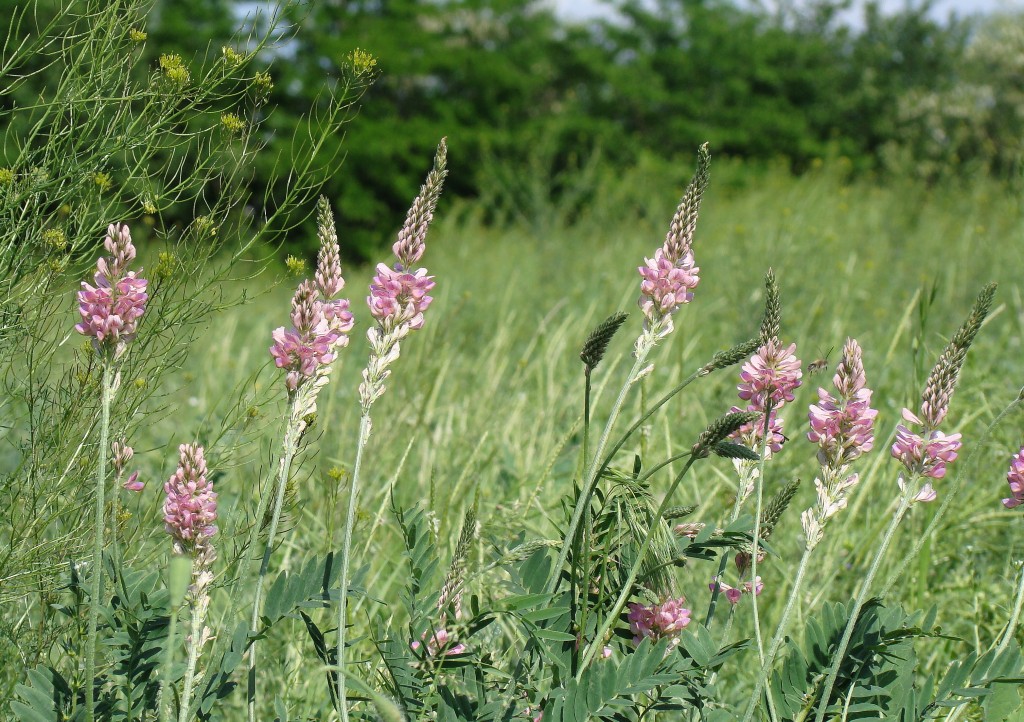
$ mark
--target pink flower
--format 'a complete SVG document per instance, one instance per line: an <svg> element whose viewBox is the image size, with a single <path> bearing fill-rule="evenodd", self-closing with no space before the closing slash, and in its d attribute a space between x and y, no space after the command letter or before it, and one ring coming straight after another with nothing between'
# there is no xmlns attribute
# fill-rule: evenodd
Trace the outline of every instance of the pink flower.
<svg viewBox="0 0 1024 722"><path fill-rule="evenodd" d="M426 642L426 649L427 655L432 657L437 656L439 652L443 652L443 656L448 656L462 654L466 652L469 648L463 643L452 644L453 640L447 630L443 628L431 634L429 639L427 639L429 632L424 632L421 638ZM419 650L422 645L420 641L413 641L409 647L414 651Z"/></svg>
<svg viewBox="0 0 1024 722"><path fill-rule="evenodd" d="M834 378L834 383L839 394L838 400L821 387L818 391L819 403L810 407L809 417L811 429L807 438L820 446L818 457L821 465L837 468L849 463L873 448L873 424L878 411L870 408L871 390L866 388L860 347L854 339L848 339L844 348L843 356Z"/></svg>
<svg viewBox="0 0 1024 722"><path fill-rule="evenodd" d="M779 408L783 403L794 400L793 391L801 385L802 370L800 361L795 356L796 344L791 344L783 349L775 339L770 339L743 367L740 375L742 383L738 387L740 398L748 401L759 410L765 410L770 399L773 408Z"/></svg>
<svg viewBox="0 0 1024 722"><path fill-rule="evenodd" d="M646 265L637 268L642 278L639 305L643 312L647 326L649 327L667 319L677 311L681 305L688 303L693 299L693 290L699 282L699 268L695 266L693 253L688 247L680 257L674 259L665 247L657 249L653 259L645 259ZM666 332L672 331L670 323L666 328Z"/></svg>
<svg viewBox="0 0 1024 722"><path fill-rule="evenodd" d="M718 581L716 576L709 585L709 589L713 592L717 592L723 594L732 605L736 605L740 601L743 591L741 589L732 587L722 582Z"/></svg>
<svg viewBox="0 0 1024 722"><path fill-rule="evenodd" d="M763 417L740 427L728 437L756 451L760 451L764 434L764 421ZM776 408L772 408L769 416L767 449L772 454L778 453L787 439L783 431L783 420L777 416ZM763 413L763 409L753 405L748 405L746 411L759 411ZM730 408L730 413L744 411L736 406Z"/></svg>
<svg viewBox="0 0 1024 722"><path fill-rule="evenodd" d="M678 641L677 636L690 622L691 611L683 607L685 600L682 596L675 599L671 598L660 604L647 606L632 602L628 605L629 609L627 617L630 624L630 629L634 635L633 640L635 644L639 644L645 636L656 641L665 638L672 638L675 645Z"/></svg>
<svg viewBox="0 0 1024 722"><path fill-rule="evenodd" d="M411 330L418 330L423 326L424 320L423 313L429 306L433 299L427 294L435 285L432 277L426 275L426 269L419 269L411 273L398 264L392 269L382 263L377 265L377 275L373 278L367 300L371 313L383 326L390 328L406 326Z"/></svg>
<svg viewBox="0 0 1024 722"><path fill-rule="evenodd" d="M103 245L112 256L99 258L94 276L95 286L82 282L82 289L78 294L81 322L75 326L76 331L93 338L93 346L99 352L113 350L116 356L136 334L138 321L144 313L148 299L146 291L148 283L145 279L137 277L135 271L126 271L127 265L137 256L128 227L122 224L110 225Z"/></svg>
<svg viewBox="0 0 1024 722"><path fill-rule="evenodd" d="M207 477L207 469L203 447L197 444L182 444L179 448L180 460L176 472L164 485L166 496L164 507L165 530L172 536L176 553L195 556L206 548L210 538L217 533L217 495Z"/></svg>
<svg viewBox="0 0 1024 722"><path fill-rule="evenodd" d="M760 576L758 576L752 581L744 582L743 587L744 593L752 593L756 596L760 596L763 590L764 586Z"/></svg>
<svg viewBox="0 0 1024 722"><path fill-rule="evenodd" d="M348 300L342 299L323 302L315 284L307 280L299 285L292 299L292 329L280 327L271 332L274 343L269 349L276 366L287 370L286 385L293 393L304 380L314 377L322 367L329 365L336 358L336 351L348 343L347 333L353 328L353 316L348 310Z"/></svg>
<svg viewBox="0 0 1024 722"><path fill-rule="evenodd" d="M946 465L957 459L957 452L961 445L961 434L946 435L938 430L927 431L927 438L913 432L906 426L901 424L897 427L896 440L891 449L892 456L900 460L909 472L936 479L945 477ZM924 426L922 421L907 409L903 409L903 417L906 421Z"/></svg>
<svg viewBox="0 0 1024 722"><path fill-rule="evenodd" d="M138 481L139 472L135 471L124 481L122 485L126 490L134 492L141 492L144 488L144 482Z"/></svg>
<svg viewBox="0 0 1024 722"><path fill-rule="evenodd" d="M1007 509L1012 509L1024 503L1024 447L1022 447L1018 453L1012 457L1007 477L1012 496L1001 501Z"/></svg>

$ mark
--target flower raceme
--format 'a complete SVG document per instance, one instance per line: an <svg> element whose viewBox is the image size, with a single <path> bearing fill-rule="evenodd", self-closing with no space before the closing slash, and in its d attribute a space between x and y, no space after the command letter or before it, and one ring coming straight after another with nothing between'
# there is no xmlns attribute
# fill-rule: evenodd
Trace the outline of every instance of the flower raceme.
<svg viewBox="0 0 1024 722"><path fill-rule="evenodd" d="M1003 505L1010 510L1024 503L1024 447L1022 447L1018 453L1012 457L1007 477L1012 496L1002 500Z"/></svg>
<svg viewBox="0 0 1024 722"><path fill-rule="evenodd" d="M163 510L164 514L165 530L173 538L175 553L196 557L209 546L209 540L217 533L217 494L207 476L208 472L203 447L197 444L182 444L179 448L179 466L164 486L166 497Z"/></svg>
<svg viewBox="0 0 1024 722"><path fill-rule="evenodd" d="M344 287L337 236L328 203L322 198L319 205L318 226L321 244L314 280L304 280L296 290L292 300L291 329L280 327L272 332L273 344L269 350L278 368L287 369L286 386L293 394L306 381L323 373L336 356L337 350L347 345L349 333L355 324L347 299L334 298Z"/></svg>
<svg viewBox="0 0 1024 722"><path fill-rule="evenodd" d="M79 311L82 321L74 327L79 333L91 337L94 348L100 353L112 351L115 356L123 351L125 344L136 335L138 322L144 313L148 299L146 291L148 282L126 268L137 255L128 226L121 223L109 225L103 246L111 256L98 258L94 280L95 286L82 281L82 290L78 291Z"/></svg>
<svg viewBox="0 0 1024 722"><path fill-rule="evenodd" d="M957 453L961 445L961 434L947 435L935 429L928 429L924 422L908 409L904 408L902 416L909 423L925 427L923 433L919 434L912 431L904 424L897 426L896 439L891 449L892 456L900 461L909 473L939 480L945 476L946 466L957 458ZM915 497L913 501L928 502L936 499L936 493L930 483L926 483ZM906 487L902 474L898 482L901 489Z"/></svg>
<svg viewBox="0 0 1024 722"><path fill-rule="evenodd" d="M458 643L452 644L453 638L445 628L441 628L432 634L429 631L424 633L422 638L425 643L426 654L431 657L436 657L439 653L443 653L443 656L448 656L461 654L467 651L468 647L462 643ZM409 647L414 651L418 651L422 645L420 641L413 641Z"/></svg>
<svg viewBox="0 0 1024 722"><path fill-rule="evenodd" d="M778 408L784 403L794 400L793 391L801 385L802 372L800 360L795 356L796 343L783 349L777 339L769 339L748 362L744 364L740 375L741 381L738 388L740 398L747 401L758 410L763 411L770 399L773 408Z"/></svg>
<svg viewBox="0 0 1024 722"><path fill-rule="evenodd" d="M629 603L628 617L635 644L639 644L645 637L650 638L655 641L665 638L672 639L672 645L678 644L678 635L690 622L691 611L683 606L686 600L682 597L677 598L670 598L660 604L650 605L643 605L636 603Z"/></svg>
<svg viewBox="0 0 1024 722"><path fill-rule="evenodd" d="M672 317L682 305L690 302L694 296L693 291L699 283L699 268L695 263L692 246L701 199L707 186L710 157L706 144L699 149L697 170L680 201L663 245L655 251L653 258L645 258L645 265L637 267L642 279L640 288L641 294L638 304L643 313L645 334L641 339L644 345L652 345L657 339L668 335L673 329Z"/></svg>

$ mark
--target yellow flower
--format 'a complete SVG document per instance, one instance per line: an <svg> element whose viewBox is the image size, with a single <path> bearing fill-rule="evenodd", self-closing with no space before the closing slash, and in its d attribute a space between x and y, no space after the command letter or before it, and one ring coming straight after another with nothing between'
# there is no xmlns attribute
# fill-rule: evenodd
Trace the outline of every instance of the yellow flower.
<svg viewBox="0 0 1024 722"><path fill-rule="evenodd" d="M222 46L222 57L226 64L233 68L240 66L246 59L245 55L228 46Z"/></svg>
<svg viewBox="0 0 1024 722"><path fill-rule="evenodd" d="M15 172L9 168L3 167L5 168L0 168L0 186L8 186L13 184L15 180Z"/></svg>
<svg viewBox="0 0 1024 722"><path fill-rule="evenodd" d="M159 59L159 66L165 77L174 84L180 86L186 85L190 80L190 74L181 57L176 54L162 54Z"/></svg>
<svg viewBox="0 0 1024 722"><path fill-rule="evenodd" d="M349 53L346 58L348 64L357 75L361 75L373 71L377 64L377 59L373 57L370 53L359 48L356 48Z"/></svg>
<svg viewBox="0 0 1024 722"><path fill-rule="evenodd" d="M290 275L298 277L302 275L306 269L306 263L303 259L290 255L286 259L285 265Z"/></svg>
<svg viewBox="0 0 1024 722"><path fill-rule="evenodd" d="M104 172L98 172L93 174L93 181L99 189L101 193L110 190L113 186L113 180L110 175Z"/></svg>
<svg viewBox="0 0 1024 722"><path fill-rule="evenodd" d="M42 236L43 243L57 250L64 250L67 245L67 240L64 231L58 228L51 228L44 231Z"/></svg>
<svg viewBox="0 0 1024 722"><path fill-rule="evenodd" d="M134 28L129 29L129 36L130 40L136 43L142 42L146 40L148 36L146 32Z"/></svg>
<svg viewBox="0 0 1024 722"><path fill-rule="evenodd" d="M222 113L220 120L222 125L230 134L239 134L245 129L246 125L244 121L235 113Z"/></svg>

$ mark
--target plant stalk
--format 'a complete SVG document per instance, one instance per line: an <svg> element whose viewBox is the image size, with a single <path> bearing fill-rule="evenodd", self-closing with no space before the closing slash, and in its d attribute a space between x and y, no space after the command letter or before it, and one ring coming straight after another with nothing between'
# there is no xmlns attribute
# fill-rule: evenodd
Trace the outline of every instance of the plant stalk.
<svg viewBox="0 0 1024 722"><path fill-rule="evenodd" d="M866 577L863 582L842 637L831 664L816 714L816 722L823 722L831 693L834 687L842 662L844 658L860 612L867 598L871 584L899 524L908 509L915 494L912 483L908 481L901 496L899 505L886 531Z"/></svg>
<svg viewBox="0 0 1024 722"><path fill-rule="evenodd" d="M291 465L297 450L298 441L303 425L302 419L296 417L297 404L294 394L289 403L289 412L277 482L275 487L274 502L267 538L255 588L255 593L249 631L257 633L262 609L265 579L267 575L281 513ZM256 680L257 668L257 647L255 641L249 649L248 676L248 722L256 722L257 690ZM261 500L260 506L262 510L255 520L253 537L257 537L267 505Z"/></svg>
<svg viewBox="0 0 1024 722"><path fill-rule="evenodd" d="M348 722L346 676L344 672L348 590L351 542L355 516L359 477L363 453L368 440L370 429L369 409L364 409L360 419L360 423L356 456L351 479L348 508L343 533L340 580L338 623L338 639L336 657L338 672L338 689L339 711L342 722ZM339 483L339 497L342 492L341 483Z"/></svg>
<svg viewBox="0 0 1024 722"><path fill-rule="evenodd" d="M93 571L91 581L90 604L86 650L86 665L85 674L86 694L85 698L87 722L93 722L95 718L95 698L96 652L98 632L99 609L102 593L102 558L104 542L105 512L105 492L107 457L109 438L110 410L112 395L112 360L106 358L103 363L103 371L101 383L101 416L97 474L96 478L93 559Z"/></svg>

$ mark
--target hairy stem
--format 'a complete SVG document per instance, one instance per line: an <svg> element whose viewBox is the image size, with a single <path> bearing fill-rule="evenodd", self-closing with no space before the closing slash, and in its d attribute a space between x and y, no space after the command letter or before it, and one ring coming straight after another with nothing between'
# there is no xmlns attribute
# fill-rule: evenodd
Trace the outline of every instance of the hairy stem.
<svg viewBox="0 0 1024 722"><path fill-rule="evenodd" d="M812 550L806 547L799 564L794 585L779 623L764 660L759 674L755 682L755 687L747 706L742 722L749 722L753 717L761 690L766 684L771 671L771 666L783 641L788 621L800 592Z"/></svg>
<svg viewBox="0 0 1024 722"><path fill-rule="evenodd" d="M158 692L157 704L161 722L169 722L170 718L169 702L166 698L166 690L169 685L174 655L174 644L176 635L178 619L178 608L175 604L171 610L163 667Z"/></svg>
<svg viewBox="0 0 1024 722"><path fill-rule="evenodd" d="M871 584L899 524L909 507L916 493L913 488L914 480L906 481L904 492L901 496L899 505L885 533L856 599L838 648L835 652L816 713L816 722L823 722L831 693L833 689L860 612L868 596Z"/></svg>
<svg viewBox="0 0 1024 722"><path fill-rule="evenodd" d="M370 425L369 409L365 409L361 416L356 455L349 492L349 502L344 526L341 553L341 563L338 618L338 638L336 656L338 671L338 689L339 713L343 722L348 721L346 677L344 673L348 590L351 542L355 516L359 477L363 453L369 437ZM339 482L339 497L343 491Z"/></svg>
<svg viewBox="0 0 1024 722"><path fill-rule="evenodd" d="M204 621L203 609L199 603L192 603L191 630L188 653L188 659L182 694L182 700L180 705L178 722L189 722L189 706L194 685L196 668L200 652L200 646Z"/></svg>
<svg viewBox="0 0 1024 722"><path fill-rule="evenodd" d="M93 722L95 718L95 697L96 655L99 613L102 593L102 558L104 542L105 512L105 488L111 400L113 393L112 385L113 377L112 360L105 359L103 363L103 371L101 383L101 413L97 471L95 494L94 544L93 548L89 619L86 647L86 661L85 676L86 694L85 698L87 722Z"/></svg>
<svg viewBox="0 0 1024 722"><path fill-rule="evenodd" d="M296 396L293 394L289 402L289 411L278 475L274 493L274 503L265 546L256 584L250 626L250 632L257 633L262 609L265 579L267 575L281 513L292 461L296 453L298 442L304 423L297 415ZM248 722L256 722L257 692L256 682L257 664L257 646L254 641L249 651L248 674ZM257 537L266 509L266 501L261 498L260 509L254 522L252 537Z"/></svg>

